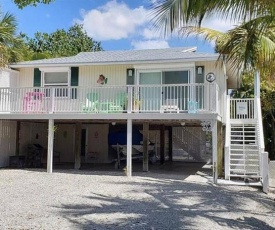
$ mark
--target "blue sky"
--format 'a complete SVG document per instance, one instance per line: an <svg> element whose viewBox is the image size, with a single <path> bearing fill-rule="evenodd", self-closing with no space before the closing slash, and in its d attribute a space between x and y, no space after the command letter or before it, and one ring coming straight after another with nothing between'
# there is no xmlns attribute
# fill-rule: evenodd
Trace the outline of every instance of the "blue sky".
<svg viewBox="0 0 275 230"><path fill-rule="evenodd" d="M14 4L12 0L1 0L2 12L10 12L16 16L18 23L18 32L23 32L32 37L35 32L45 32L50 33L60 29L67 29L75 23L83 24L86 31L94 40L102 42L102 46L104 50L121 50L138 49L161 48L187 46L198 46L198 51L205 52L214 52L212 45L208 43L195 38L180 38L176 36L165 38L151 29L151 22L149 16L150 0L58 0L48 5L39 4L37 7L29 6L21 10ZM205 26L214 28L220 30L225 30L230 28L229 23L214 18L207 21Z"/></svg>

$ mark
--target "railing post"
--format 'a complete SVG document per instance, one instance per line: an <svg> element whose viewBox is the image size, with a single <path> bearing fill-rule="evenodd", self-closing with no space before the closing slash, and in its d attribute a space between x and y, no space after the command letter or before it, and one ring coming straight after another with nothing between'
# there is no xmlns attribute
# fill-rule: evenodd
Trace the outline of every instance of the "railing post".
<svg viewBox="0 0 275 230"><path fill-rule="evenodd" d="M131 113L132 111L132 103L133 99L132 101L133 95L133 87L132 86L128 86L128 94L127 109L127 113Z"/></svg>
<svg viewBox="0 0 275 230"><path fill-rule="evenodd" d="M55 88L50 88L50 106L49 113L53 113L54 111L54 109L55 105L54 107L55 99Z"/></svg>

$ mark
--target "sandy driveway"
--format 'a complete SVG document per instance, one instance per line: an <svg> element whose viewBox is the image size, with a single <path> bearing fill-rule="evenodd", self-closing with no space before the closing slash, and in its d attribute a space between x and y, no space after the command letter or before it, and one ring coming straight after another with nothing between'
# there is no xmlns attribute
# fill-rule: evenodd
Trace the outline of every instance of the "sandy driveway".
<svg viewBox="0 0 275 230"><path fill-rule="evenodd" d="M65 170L50 174L45 173L44 170L13 170L1 169L0 174L0 193L1 197L0 216L0 229L87 229L168 229L224 229L275 229L275 202L273 197L261 193L257 188L226 186L215 186L208 183L187 181L183 180L181 175L172 177L153 173L136 173L132 179L128 179L120 172L100 172Z"/></svg>

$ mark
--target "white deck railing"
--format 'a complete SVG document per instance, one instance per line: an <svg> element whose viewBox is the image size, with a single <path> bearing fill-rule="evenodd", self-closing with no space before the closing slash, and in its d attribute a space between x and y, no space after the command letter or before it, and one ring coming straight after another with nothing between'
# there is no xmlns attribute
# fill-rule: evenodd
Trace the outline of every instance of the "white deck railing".
<svg viewBox="0 0 275 230"><path fill-rule="evenodd" d="M231 98L230 101L230 119L255 119L255 100L254 98L250 98L242 99Z"/></svg>
<svg viewBox="0 0 275 230"><path fill-rule="evenodd" d="M178 84L176 85L151 85L129 86L113 86L85 87L41 87L19 88L0 88L0 113L108 113L137 112L178 113L183 112L198 113L203 111L213 113L219 113L218 99L219 93L217 84Z"/></svg>

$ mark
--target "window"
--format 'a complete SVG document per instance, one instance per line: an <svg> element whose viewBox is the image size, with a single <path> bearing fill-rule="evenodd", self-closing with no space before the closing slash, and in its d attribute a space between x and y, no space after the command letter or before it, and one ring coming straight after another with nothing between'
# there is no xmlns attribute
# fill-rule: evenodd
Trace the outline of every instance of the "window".
<svg viewBox="0 0 275 230"><path fill-rule="evenodd" d="M43 71L43 78L42 82L44 87L46 88L45 91L45 94L48 98L51 94L51 90L50 87L54 87L55 88L55 92L54 93L55 97L67 97L69 96L69 92L68 88L70 85L70 73L69 69L56 69L58 70L52 69L47 69ZM48 89L47 89L48 86L50 88Z"/></svg>

